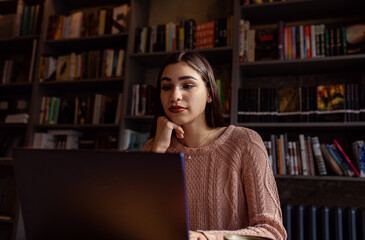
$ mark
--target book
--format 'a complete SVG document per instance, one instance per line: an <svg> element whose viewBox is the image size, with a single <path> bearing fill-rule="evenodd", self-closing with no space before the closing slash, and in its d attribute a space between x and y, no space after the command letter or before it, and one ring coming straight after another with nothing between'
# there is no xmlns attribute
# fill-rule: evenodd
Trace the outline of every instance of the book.
<svg viewBox="0 0 365 240"><path fill-rule="evenodd" d="M255 38L255 60L258 61L270 60L274 60L278 59L278 33L277 29L256 29Z"/></svg>
<svg viewBox="0 0 365 240"><path fill-rule="evenodd" d="M326 167L321 150L319 141L318 137L312 137L312 143L313 151L316 161L317 168L319 175L327 175L327 171Z"/></svg>
<svg viewBox="0 0 365 240"><path fill-rule="evenodd" d="M33 145L31 145L35 148L46 148L53 149L56 147L56 143L54 135L47 133L37 132L34 134L33 141Z"/></svg>
<svg viewBox="0 0 365 240"><path fill-rule="evenodd" d="M321 151L323 155L324 161L325 159L326 166L328 166L328 169L332 171L334 173L339 176L343 176L343 172L340 167L337 163L336 161L329 152L324 143L321 143L320 146Z"/></svg>
<svg viewBox="0 0 365 240"><path fill-rule="evenodd" d="M330 144L326 144L326 147L328 151L333 158L341 169L344 175L346 176L350 176L348 170L349 170L346 163L346 165L344 165L342 164L340 159L338 155L335 151Z"/></svg>
<svg viewBox="0 0 365 240"><path fill-rule="evenodd" d="M315 175L314 159L313 155L312 140L310 136L307 136L306 144L307 148L306 147L307 151L307 155L309 164L309 170L310 168L309 175L311 176L315 176L316 174Z"/></svg>
<svg viewBox="0 0 365 240"><path fill-rule="evenodd" d="M127 5L129 4L124 4L113 8L112 21L112 26L111 30L112 34L122 33L123 32L127 31L128 23L128 18L130 10L130 7Z"/></svg>
<svg viewBox="0 0 365 240"><path fill-rule="evenodd" d="M56 80L58 81L70 80L70 64L71 62L70 55L61 55L63 56L58 56L57 61Z"/></svg>
<svg viewBox="0 0 365 240"><path fill-rule="evenodd" d="M357 140L359 141L355 141L352 143L353 151L355 159L356 167L359 171L360 175L360 177L365 177L365 148L364 141L362 140Z"/></svg>
<svg viewBox="0 0 365 240"><path fill-rule="evenodd" d="M309 164L306 152L307 152L306 148L305 139L303 134L300 134L299 137L299 143L300 153L302 165L302 174L305 176L309 175L308 168L309 168Z"/></svg>
<svg viewBox="0 0 365 240"><path fill-rule="evenodd" d="M352 162L344 151L339 143L335 138L333 142L335 144L337 148L345 159L353 172L354 172L357 177L360 177L360 175L356 168L355 167Z"/></svg>
<svg viewBox="0 0 365 240"><path fill-rule="evenodd" d="M300 120L301 109L300 108L300 89L298 88L282 88L278 90L278 112L279 121L291 122L295 122Z"/></svg>
<svg viewBox="0 0 365 240"><path fill-rule="evenodd" d="M347 26L346 30L347 54L353 54L364 53L365 51L365 38L363 34L365 30L365 24L355 24L353 25Z"/></svg>
<svg viewBox="0 0 365 240"><path fill-rule="evenodd" d="M325 85L317 86L317 97L318 119L320 121L345 121L345 95L344 90L345 92L344 84L336 84L334 85Z"/></svg>

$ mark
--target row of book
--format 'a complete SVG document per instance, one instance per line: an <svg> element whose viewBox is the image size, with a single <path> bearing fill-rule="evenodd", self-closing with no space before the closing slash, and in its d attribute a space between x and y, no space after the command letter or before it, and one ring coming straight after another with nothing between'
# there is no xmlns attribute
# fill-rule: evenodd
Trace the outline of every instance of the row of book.
<svg viewBox="0 0 365 240"><path fill-rule="evenodd" d="M212 21L196 24L195 19L184 20L177 22L170 22L166 24L157 24L152 26L142 27L137 27L135 30L135 34L134 53L141 53L165 51L172 51L185 49L204 48L208 48L228 46L232 46L233 36L233 16L225 18L220 18Z"/></svg>
<svg viewBox="0 0 365 240"><path fill-rule="evenodd" d="M11 60L9 59L7 60L0 58L0 76L1 82L2 84L6 84L11 83L16 81L16 77L17 73L19 70L19 62L15 60Z"/></svg>
<svg viewBox="0 0 365 240"><path fill-rule="evenodd" d="M317 23L319 24L286 25L283 21L279 21L278 28L252 28L250 21L242 19L240 21L240 43L239 54L241 62L250 62L268 60L272 60L303 59L321 57L346 55L365 52L365 40L358 36L365 28L365 24L343 25Z"/></svg>
<svg viewBox="0 0 365 240"><path fill-rule="evenodd" d="M9 121L9 117L11 120L12 116L16 116L19 114L27 114L29 110L29 99L23 98L15 99L3 97L0 97L0 123L15 123L11 121Z"/></svg>
<svg viewBox="0 0 365 240"><path fill-rule="evenodd" d="M35 35L39 32L39 28L41 20L41 17L43 13L43 8L44 7L39 4L28 4L22 0L18 0L16 14L14 24L14 36L22 36Z"/></svg>
<svg viewBox="0 0 365 240"><path fill-rule="evenodd" d="M87 96L65 97L62 98L54 96L43 96L42 98L39 119L39 124L115 124L119 123L121 116L122 95L121 93L117 96L111 96L100 94L91 95Z"/></svg>
<svg viewBox="0 0 365 240"><path fill-rule="evenodd" d="M6 38L24 36L35 35L39 33L41 19L43 8L40 4L27 3L22 0L17 0L17 7L15 13L4 14L0 15L0 38Z"/></svg>
<svg viewBox="0 0 365 240"><path fill-rule="evenodd" d="M4 174L5 175L0 176L0 216L1 216L0 220L4 219L5 220L12 220L14 216L15 212L16 204L16 191L15 178L12 176Z"/></svg>
<svg viewBox="0 0 365 240"><path fill-rule="evenodd" d="M315 240L326 239L324 240L334 239L343 240L341 239L352 240L365 239L365 209L361 208L341 207L320 206L322 207L298 205L284 204L281 207L283 215L283 220L284 226L287 232L287 239L290 240Z"/></svg>
<svg viewBox="0 0 365 240"><path fill-rule="evenodd" d="M147 84L133 84L131 87L130 105L129 112L130 110L130 115L136 116L153 115L155 106L156 89L154 86Z"/></svg>
<svg viewBox="0 0 365 240"><path fill-rule="evenodd" d="M33 142L33 147L36 148L61 149L78 149L79 147L79 139L82 135L82 133L78 131L72 130L48 130L48 132L38 132L34 133Z"/></svg>
<svg viewBox="0 0 365 240"><path fill-rule="evenodd" d="M79 53L72 52L70 55L62 55L55 57L50 56L48 57L42 56L40 61L39 78L41 82L54 80L59 81L103 78L122 77L125 55L125 49L104 49L102 50L97 50Z"/></svg>
<svg viewBox="0 0 365 240"><path fill-rule="evenodd" d="M48 40L59 40L64 39L104 35L109 34L116 34L126 32L128 16L130 11L130 7L128 4L125 4L114 7L106 8L102 8L96 11L90 12L91 13L80 11L74 12L68 15L51 15L48 20L47 37Z"/></svg>
<svg viewBox="0 0 365 240"><path fill-rule="evenodd" d="M339 84L315 86L303 87L277 88L240 88L238 95L238 122L301 122L317 121L321 122L325 121L340 122L344 122L365 121L365 83L351 83L349 84Z"/></svg>
<svg viewBox="0 0 365 240"><path fill-rule="evenodd" d="M296 140L289 140L286 133L277 135L273 134L270 136L270 140L264 142L274 173L277 174L313 176L318 175L332 175L352 177L365 177L365 155L364 140L353 141L352 145L352 156L344 151L341 145L336 139L331 143L324 143L319 140L318 136L305 136L304 134L300 134Z"/></svg>
<svg viewBox="0 0 365 240"><path fill-rule="evenodd" d="M33 139L33 148L56 149L117 149L117 140L116 136L107 135L99 136L89 136L82 132L70 129L66 129L62 130L49 130L46 132L35 132Z"/></svg>

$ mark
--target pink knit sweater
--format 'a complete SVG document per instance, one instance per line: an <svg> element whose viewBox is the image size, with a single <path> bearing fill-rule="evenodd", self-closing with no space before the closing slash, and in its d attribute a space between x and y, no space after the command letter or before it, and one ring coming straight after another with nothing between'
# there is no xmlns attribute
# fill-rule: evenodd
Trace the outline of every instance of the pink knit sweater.
<svg viewBox="0 0 365 240"><path fill-rule="evenodd" d="M186 185L187 189L190 229L201 232L210 240L223 240L223 235L238 234L260 236L275 239L286 239L286 232L282 222L282 216L276 184L266 150L260 136L254 131L246 128L230 125L218 139L206 146L198 148L188 148L183 145L173 136L167 152L184 152L185 159ZM154 140L150 139L144 147L144 151L150 151Z"/></svg>

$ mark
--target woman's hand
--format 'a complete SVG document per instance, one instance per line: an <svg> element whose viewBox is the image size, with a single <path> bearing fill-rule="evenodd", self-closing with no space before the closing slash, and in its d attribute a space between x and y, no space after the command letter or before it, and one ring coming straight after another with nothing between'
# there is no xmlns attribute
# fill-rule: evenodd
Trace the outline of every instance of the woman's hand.
<svg viewBox="0 0 365 240"><path fill-rule="evenodd" d="M201 233L193 231L189 231L189 240L209 240Z"/></svg>
<svg viewBox="0 0 365 240"><path fill-rule="evenodd" d="M152 149L153 152L165 153L170 144L172 132L174 129L178 138L183 138L184 136L184 132L181 126L178 125L172 122L166 117L162 116L158 118L157 123L156 133L153 144Z"/></svg>

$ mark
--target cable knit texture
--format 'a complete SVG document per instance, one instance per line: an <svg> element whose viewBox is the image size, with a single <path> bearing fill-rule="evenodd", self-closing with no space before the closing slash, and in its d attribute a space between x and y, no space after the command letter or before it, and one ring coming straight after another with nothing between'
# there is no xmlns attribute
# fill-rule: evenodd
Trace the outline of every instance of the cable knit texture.
<svg viewBox="0 0 365 240"><path fill-rule="evenodd" d="M267 237L273 239L286 239L286 232L282 222L282 216L277 188L267 153L261 138L255 131L242 127L230 125L219 138L210 144L199 148L189 148L182 145L174 135L167 152L183 152L185 157L185 173L188 201L190 229L201 232L210 240L223 240L224 235L233 234L238 234ZM150 139L144 147L144 151L150 151L154 140Z"/></svg>

